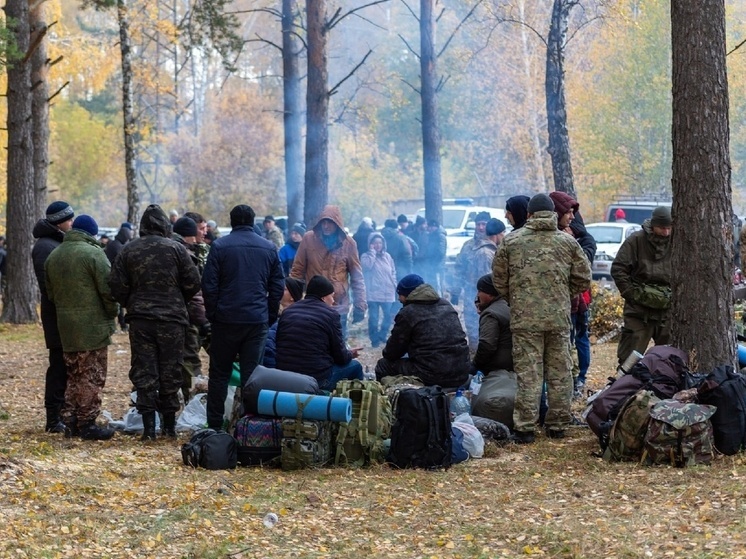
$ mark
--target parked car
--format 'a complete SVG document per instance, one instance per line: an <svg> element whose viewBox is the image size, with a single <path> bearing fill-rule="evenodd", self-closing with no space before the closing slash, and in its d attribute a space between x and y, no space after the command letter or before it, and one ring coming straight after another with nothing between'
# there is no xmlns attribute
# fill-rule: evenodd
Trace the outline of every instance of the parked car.
<svg viewBox="0 0 746 559"><path fill-rule="evenodd" d="M592 267L592 271L593 279L607 279L611 280L611 265L619 249L626 238L633 233L642 229L642 226L636 223L602 222L586 224L587 231L595 239L597 246L597 252Z"/></svg>
<svg viewBox="0 0 746 559"><path fill-rule="evenodd" d="M606 213L606 222L615 222L615 217L617 210L621 209L625 215L624 219L628 222L632 223L641 224L652 215L652 211L659 206L672 206L671 196L667 195L662 195L658 196L622 196L608 205Z"/></svg>

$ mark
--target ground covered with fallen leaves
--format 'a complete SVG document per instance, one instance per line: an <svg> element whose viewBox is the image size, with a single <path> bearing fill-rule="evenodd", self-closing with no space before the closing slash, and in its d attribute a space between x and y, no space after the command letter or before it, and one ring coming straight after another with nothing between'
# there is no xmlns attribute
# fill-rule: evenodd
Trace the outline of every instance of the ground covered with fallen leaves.
<svg viewBox="0 0 746 559"><path fill-rule="evenodd" d="M720 458L711 466L680 470L666 467L650 468L632 464L608 464L593 455L598 446L590 430L577 428L564 440L541 438L532 446L487 447L486 458L469 461L442 472L397 471L381 465L367 470L327 469L294 472L257 468L215 472L190 469L181 464L179 446L187 439L141 444L137 438L118 433L110 442L87 442L44 433L43 387L46 355L40 326L0 326L0 526L0 558L264 558L411 557L478 558L535 556L568 558L711 557L746 557L746 469L742 456ZM109 375L102 407L120 418L129 406L128 337L117 333L109 352ZM599 388L614 368L615 344L594 345L589 385ZM270 511L280 518L275 526L267 529L261 519ZM379 350L366 349L362 360L372 366ZM354 329L352 341L365 346L363 335Z"/></svg>

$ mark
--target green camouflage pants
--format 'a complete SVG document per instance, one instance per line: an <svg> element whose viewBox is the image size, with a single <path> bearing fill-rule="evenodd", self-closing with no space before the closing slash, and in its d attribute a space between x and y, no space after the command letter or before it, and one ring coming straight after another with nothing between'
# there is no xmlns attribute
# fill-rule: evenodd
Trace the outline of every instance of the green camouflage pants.
<svg viewBox="0 0 746 559"><path fill-rule="evenodd" d="M624 323L617 351L618 362L621 365L634 350L644 355L651 339L653 339L656 345L664 345L669 344L670 338L670 334L669 323L667 319L667 315L664 315L663 320L646 320L634 316L624 315Z"/></svg>
<svg viewBox="0 0 746 559"><path fill-rule="evenodd" d="M94 423L100 412L102 394L106 379L108 363L108 346L96 350L77 352L65 352L63 356L67 369L67 386L65 392L65 402L62 414L63 421L67 424L72 424L71 419L76 418L78 426Z"/></svg>
<svg viewBox="0 0 746 559"><path fill-rule="evenodd" d="M534 432L539 416L539 409L543 382L547 383L547 396L548 410L545 420L546 428L562 429L568 425L571 418L570 410L573 390L571 369L572 365L569 340L570 334L569 328L567 331L553 331L541 332L512 330L514 367L517 377L517 389L513 417L515 431Z"/></svg>

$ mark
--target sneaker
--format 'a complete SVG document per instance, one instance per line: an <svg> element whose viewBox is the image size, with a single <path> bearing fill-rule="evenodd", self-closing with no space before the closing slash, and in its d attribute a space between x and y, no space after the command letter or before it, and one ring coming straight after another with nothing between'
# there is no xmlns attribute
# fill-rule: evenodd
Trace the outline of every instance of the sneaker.
<svg viewBox="0 0 746 559"><path fill-rule="evenodd" d="M562 429L551 428L547 428L546 430L546 434L548 438L553 439L560 439L565 438L565 431Z"/></svg>
<svg viewBox="0 0 746 559"><path fill-rule="evenodd" d="M79 436L84 440L108 440L112 438L115 431L109 427L101 427L93 423L91 423L80 428Z"/></svg>
<svg viewBox="0 0 746 559"><path fill-rule="evenodd" d="M510 436L509 440L516 444L529 444L534 443L535 439L535 434L532 432L528 432L516 431Z"/></svg>

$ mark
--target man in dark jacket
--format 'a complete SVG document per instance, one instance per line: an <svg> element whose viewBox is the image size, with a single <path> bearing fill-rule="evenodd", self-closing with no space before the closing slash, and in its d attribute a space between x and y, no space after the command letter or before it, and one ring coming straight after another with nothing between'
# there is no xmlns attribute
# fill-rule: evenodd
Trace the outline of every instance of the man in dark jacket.
<svg viewBox="0 0 746 559"><path fill-rule="evenodd" d="M492 371L499 370L513 371L512 344L512 334L510 328L510 309L504 298L498 293L493 284L491 272L481 277L476 284L479 316L479 341L473 360L474 369L487 374Z"/></svg>
<svg viewBox="0 0 746 559"><path fill-rule="evenodd" d="M185 330L189 323L187 303L200 289L200 278L197 268L183 246L170 238L171 226L167 214L157 205L151 205L144 211L140 224L140 238L125 245L114 264L109 281L112 294L120 304L127 307L127 320L130 327L131 366L129 376L137 391L137 408L143 419L143 441L155 440L155 412L160 411L163 416L163 435L175 437L175 415L179 408L178 393L182 384L182 367Z"/></svg>
<svg viewBox="0 0 746 559"><path fill-rule="evenodd" d="M669 344L670 330L668 319L670 310L671 250L670 236L672 229L672 219L670 207L660 206L653 210L652 217L643 223L643 229L630 235L621 246L611 268L611 275L625 302L623 314L624 323L617 352L619 364L623 363L634 349L643 355L651 338L658 345Z"/></svg>
<svg viewBox="0 0 746 559"><path fill-rule="evenodd" d="M223 426L224 404L234 359L239 354L241 386L245 385L254 368L262 362L265 339L269 328L277 319L279 304L284 292L283 274L277 251L273 243L260 237L254 230L255 211L247 205L237 205L230 211L232 232L215 240L211 246L202 279L202 289L207 316L212 326L212 338L210 348L209 384L207 402L207 418L209 427L220 430Z"/></svg>
<svg viewBox="0 0 746 559"><path fill-rule="evenodd" d="M126 243L127 244L134 236L134 232L131 223L127 222L122 223L118 232L114 239L109 241L105 246L105 253L111 265L113 265L118 255ZM125 311L124 306L120 306L118 317L118 324L123 332L127 332L127 324L125 320Z"/></svg>
<svg viewBox="0 0 746 559"><path fill-rule="evenodd" d="M396 220L389 219L384 222L384 227L380 232L386 242L387 251L394 261L396 270L397 280L401 280L405 276L411 273L413 258L411 247L403 234L399 229Z"/></svg>
<svg viewBox="0 0 746 559"><path fill-rule="evenodd" d="M386 376L404 375L419 377L425 385L439 385L445 388L455 388L464 384L468 377L470 366L467 341L456 310L419 276L413 274L403 277L396 288L399 299L404 306L396 315L393 329L383 351L383 356L376 365L376 376L379 381Z"/></svg>
<svg viewBox="0 0 746 559"><path fill-rule="evenodd" d="M276 340L276 360L278 369L302 373L316 378L321 390L332 391L340 379L363 379L362 365L356 360L360 348L347 349L342 333L341 319L334 309L334 285L326 278L317 274L310 280L307 286L305 298L295 303L283 312L278 325Z"/></svg>
<svg viewBox="0 0 746 559"><path fill-rule="evenodd" d="M49 351L49 365L46 372L44 401L46 410L45 432L63 433L65 428L61 420L61 411L64 404L67 381L67 373L58 326L55 305L49 300L46 289L44 265L51 252L61 244L65 233L72 228L74 212L70 205L63 201L55 201L46 208L46 217L37 222L33 230L33 236L37 239L32 250L32 260L41 295L41 317L46 346Z"/></svg>

